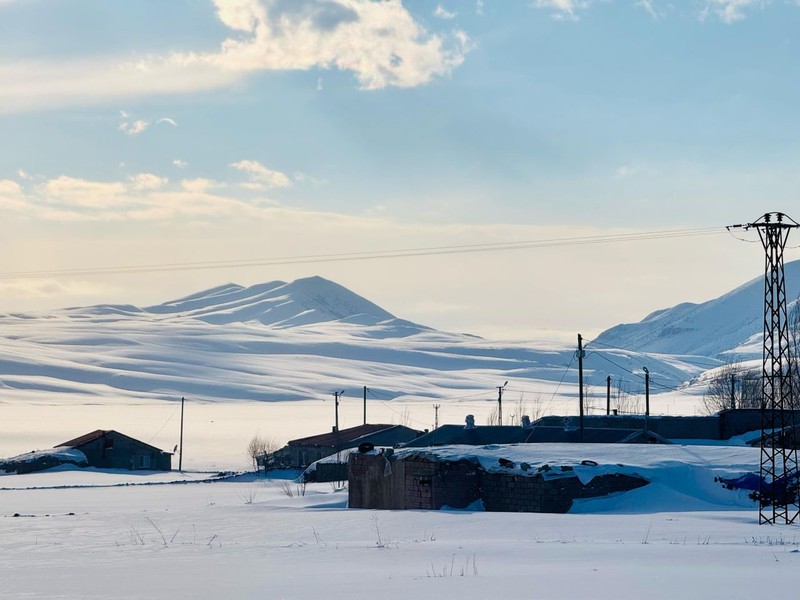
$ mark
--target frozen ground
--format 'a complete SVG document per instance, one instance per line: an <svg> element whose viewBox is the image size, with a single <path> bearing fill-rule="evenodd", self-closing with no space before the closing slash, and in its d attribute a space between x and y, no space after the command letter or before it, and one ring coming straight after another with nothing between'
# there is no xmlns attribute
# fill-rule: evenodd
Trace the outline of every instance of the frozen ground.
<svg viewBox="0 0 800 600"><path fill-rule="evenodd" d="M475 414L478 423L485 423L496 406L497 386L508 380L504 393L504 423L519 423L520 415L574 414L578 411L576 348L544 343L530 344L493 342L467 335L441 332L399 319L358 295L319 277L287 283L273 282L245 288L230 284L155 306L105 305L60 310L45 314L0 315L0 458L53 446L96 429L114 429L169 451L179 443L179 398L187 397L183 466L197 470L239 470L245 466L244 448L255 432L270 436L279 442L329 431L334 421L333 390L345 390L338 415L341 428L362 424L364 386L368 386L368 422L403 423L421 430L434 427L434 404L439 405L439 423L463 423L466 414ZM605 411L606 376L613 376L613 407L625 412L643 412L644 366L651 372L651 413L656 414L696 414L706 385L701 374L721 363L714 358L641 353L590 344L584 360L587 402L589 414Z"/></svg>
<svg viewBox="0 0 800 600"><path fill-rule="evenodd" d="M755 468L758 452L747 448L539 447L537 461L596 460L602 469L618 464L652 476L654 483L633 493L577 503L571 515L347 510L345 493L322 483L302 489L289 481L265 481L251 475L222 480L216 472L246 469L245 445L255 432L283 441L330 430L335 414L330 392L346 388L339 415L342 428L362 423L361 386L369 384L368 421L432 428L436 402L441 423L461 423L470 412L483 424L496 405L496 387L506 380L504 418L577 413L575 349L549 345L499 344L464 335L439 332L401 320L325 281L314 280L252 287L226 286L154 307L106 306L67 310L47 315L8 315L0 318L0 457L52 446L98 428L118 430L169 451L179 442L179 397L187 396L183 465L186 473L112 473L64 468L55 472L0 476L0 596L11 598L272 598L277 599L460 598L754 598L768 587L789 595L798 585L798 526L758 526L754 505L744 494L723 490L712 478ZM604 411L606 374L619 384L625 412L642 411L642 365L651 369L652 414L697 414L703 396L702 372L721 363L713 358L641 353L589 344L586 358L589 412Z"/></svg>
<svg viewBox="0 0 800 600"><path fill-rule="evenodd" d="M458 598L462 600L513 597L557 599L590 598L760 598L766 586L790 598L800 571L798 526L758 526L753 505L737 493L699 483L700 472L726 462L745 467L758 458L750 449L712 449L712 456L695 447L677 480L682 495L662 486L648 486L634 493L581 503L578 514L556 515L471 512L346 510L346 493L325 484L309 485L304 491L287 480L267 481L248 476L226 481L197 482L204 474L189 474L183 483L165 483L177 475L93 474L71 470L27 476L0 476L2 488L17 487L25 480L41 489L0 490L0 576L4 598L252 598L279 599ZM646 469L655 467L655 448L628 462ZM570 453L600 455L603 448L575 447ZM607 460L617 460L623 450L616 448ZM720 453L737 453L727 462ZM148 481L155 485L118 485ZM72 483L86 487L60 487Z"/></svg>

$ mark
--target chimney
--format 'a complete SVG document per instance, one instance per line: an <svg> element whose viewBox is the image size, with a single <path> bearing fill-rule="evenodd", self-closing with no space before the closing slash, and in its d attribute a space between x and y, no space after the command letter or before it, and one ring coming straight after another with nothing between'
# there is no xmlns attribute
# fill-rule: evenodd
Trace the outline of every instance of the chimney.
<svg viewBox="0 0 800 600"><path fill-rule="evenodd" d="M476 429L474 415L470 414L468 415L467 415L465 420L466 424L465 429Z"/></svg>

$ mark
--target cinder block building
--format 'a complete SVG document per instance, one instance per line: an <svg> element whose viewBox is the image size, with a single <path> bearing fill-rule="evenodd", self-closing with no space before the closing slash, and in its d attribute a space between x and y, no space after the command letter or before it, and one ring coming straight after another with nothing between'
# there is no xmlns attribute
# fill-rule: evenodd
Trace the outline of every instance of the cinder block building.
<svg viewBox="0 0 800 600"><path fill-rule="evenodd" d="M155 470L170 471L172 454L113 430L96 430L58 445L55 447L66 447L80 450L86 457L88 466L109 469L145 470Z"/></svg>

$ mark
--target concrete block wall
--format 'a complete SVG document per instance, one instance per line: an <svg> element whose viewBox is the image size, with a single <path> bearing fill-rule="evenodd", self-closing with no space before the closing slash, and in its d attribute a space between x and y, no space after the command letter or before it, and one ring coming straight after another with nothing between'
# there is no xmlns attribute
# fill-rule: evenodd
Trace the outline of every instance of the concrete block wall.
<svg viewBox="0 0 800 600"><path fill-rule="evenodd" d="M597 476L584 486L575 474L546 479L540 472L533 476L483 472L481 476L481 486L480 495L487 511L564 513L569 511L574 500L580 498L600 497L612 493L628 491L647 485L647 481L641 478L617 474Z"/></svg>
<svg viewBox="0 0 800 600"><path fill-rule="evenodd" d="M542 512L563 513L568 511L575 499L602 496L610 493L628 491L648 484L643 478L615 474L597 476L584 486L574 474L567 472L559 476L552 475L545 477L541 472L524 475L515 473L489 472L466 460L452 462L432 460L421 456L410 457L400 461L382 456L353 454L350 459L349 498L351 508L438 510L444 506L464 508L481 498L487 511L510 512Z"/></svg>
<svg viewBox="0 0 800 600"><path fill-rule="evenodd" d="M464 508L478 499L479 475L477 466L468 461L439 462L420 457L412 457L403 461L405 465L404 497L405 507L409 509L423 509L436 510L444 506L456 508Z"/></svg>

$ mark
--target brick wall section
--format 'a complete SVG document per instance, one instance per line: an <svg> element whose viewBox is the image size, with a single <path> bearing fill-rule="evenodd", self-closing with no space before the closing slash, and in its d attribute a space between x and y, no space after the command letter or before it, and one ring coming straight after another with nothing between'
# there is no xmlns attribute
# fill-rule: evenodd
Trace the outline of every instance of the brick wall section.
<svg viewBox="0 0 800 600"><path fill-rule="evenodd" d="M405 508L405 474L406 466L404 461L389 460L381 454L364 454L354 453L349 456L348 492L349 508L367 508L392 510Z"/></svg>
<svg viewBox="0 0 800 600"><path fill-rule="evenodd" d="M417 457L403 461L405 466L405 475L403 489L403 507L409 509L434 509L433 492L435 473L435 463ZM441 481L436 483L440 485Z"/></svg>
<svg viewBox="0 0 800 600"><path fill-rule="evenodd" d="M404 487L405 509L438 509L444 506L455 508L464 508L479 498L479 471L475 464L466 460L450 462L437 462L421 457L411 457L405 460L405 483Z"/></svg>
<svg viewBox="0 0 800 600"><path fill-rule="evenodd" d="M438 510L444 506L464 508L481 498L487 511L508 512L540 512L563 513L568 511L575 499L603 496L611 493L627 491L647 485L647 481L641 478L619 474L599 475L584 486L574 474L546 478L540 473L525 474L486 472L475 464L466 460L452 462L432 460L422 456L413 456L401 461L379 455L352 454L349 463L349 506L353 508Z"/></svg>
<svg viewBox="0 0 800 600"><path fill-rule="evenodd" d="M546 479L540 473L534 476L482 472L480 494L486 511L565 513L569 511L575 499L604 496L611 493L628 491L647 485L647 480L620 474L613 474L597 476L584 486L575 475Z"/></svg>

